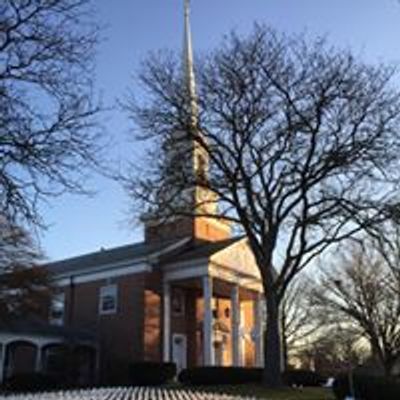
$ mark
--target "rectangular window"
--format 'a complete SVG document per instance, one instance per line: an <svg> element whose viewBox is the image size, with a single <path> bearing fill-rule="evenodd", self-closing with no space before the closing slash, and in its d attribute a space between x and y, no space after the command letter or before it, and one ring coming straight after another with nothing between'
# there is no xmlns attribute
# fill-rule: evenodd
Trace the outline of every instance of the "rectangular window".
<svg viewBox="0 0 400 400"><path fill-rule="evenodd" d="M117 285L113 284L114 285L109 285L101 287L100 290L99 313L102 314L112 314L117 312Z"/></svg>
<svg viewBox="0 0 400 400"><path fill-rule="evenodd" d="M49 320L50 324L55 325L61 326L64 324L65 306L65 293L58 293L52 298L50 308L49 316Z"/></svg>

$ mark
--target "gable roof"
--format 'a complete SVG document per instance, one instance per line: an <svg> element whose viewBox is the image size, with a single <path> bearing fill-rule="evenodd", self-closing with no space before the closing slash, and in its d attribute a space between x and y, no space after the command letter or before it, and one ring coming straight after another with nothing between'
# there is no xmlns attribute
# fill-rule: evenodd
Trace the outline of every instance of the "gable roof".
<svg viewBox="0 0 400 400"><path fill-rule="evenodd" d="M73 273L84 269L86 270L103 266L110 266L110 269L114 265L126 262L131 262L133 263L148 259L152 255L161 252L174 244L178 245L180 241L164 241L160 243L154 243L150 244L145 242L134 243L105 250L101 250L75 257L48 263L43 265L52 273L58 275Z"/></svg>
<svg viewBox="0 0 400 400"><path fill-rule="evenodd" d="M217 253L222 250L243 239L243 236L241 236L219 241L211 242L199 240L192 242L191 246L188 246L181 252L168 261L179 262L188 261L197 259L201 259L210 258L213 254Z"/></svg>
<svg viewBox="0 0 400 400"><path fill-rule="evenodd" d="M122 246L106 250L102 250L95 252L63 260L48 263L43 265L46 268L53 274L57 276L69 275L86 271L92 271L100 269L113 269L127 264L131 265L143 262L149 263L168 262L181 262L199 259L209 258L214 254L228 247L242 239L242 237L236 237L225 240L214 242L210 242L202 240L192 240L189 238L152 243L140 242Z"/></svg>

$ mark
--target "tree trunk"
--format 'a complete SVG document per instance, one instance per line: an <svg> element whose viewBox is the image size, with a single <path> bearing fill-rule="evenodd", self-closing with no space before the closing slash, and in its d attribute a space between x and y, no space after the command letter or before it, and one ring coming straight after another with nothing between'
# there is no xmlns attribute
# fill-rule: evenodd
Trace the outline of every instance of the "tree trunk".
<svg viewBox="0 0 400 400"><path fill-rule="evenodd" d="M394 362L390 360L391 361L387 360L383 362L383 366L385 377L391 377L393 372Z"/></svg>
<svg viewBox="0 0 400 400"><path fill-rule="evenodd" d="M376 336L370 335L370 342L372 350L372 356L374 360L378 363L381 370L386 377L390 377L392 374L392 372L395 362L389 357L387 352L385 352L384 347L380 345L379 340Z"/></svg>
<svg viewBox="0 0 400 400"><path fill-rule="evenodd" d="M288 368L288 349L286 333L286 318L285 311L286 310L282 309L280 318L281 328L280 334L281 334L282 355L283 359L283 371L286 371Z"/></svg>
<svg viewBox="0 0 400 400"><path fill-rule="evenodd" d="M266 386L274 388L283 386L281 374L282 369L281 350L281 342L279 324L279 308L276 294L271 291L266 294L267 312L267 326L265 340L265 365L263 377L263 382Z"/></svg>

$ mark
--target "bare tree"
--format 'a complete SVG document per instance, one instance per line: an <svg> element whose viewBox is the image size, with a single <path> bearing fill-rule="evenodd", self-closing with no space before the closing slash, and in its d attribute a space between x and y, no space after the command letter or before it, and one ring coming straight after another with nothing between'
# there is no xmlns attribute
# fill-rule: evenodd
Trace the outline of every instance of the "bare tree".
<svg viewBox="0 0 400 400"><path fill-rule="evenodd" d="M48 307L55 289L52 285L50 275L47 270L39 266L38 264L42 257L41 252L30 236L28 232L14 225L9 224L4 219L0 221L0 322L6 322L12 318L19 318L31 315L43 316L44 312Z"/></svg>
<svg viewBox="0 0 400 400"><path fill-rule="evenodd" d="M348 324L342 324L337 321L333 323L321 328L315 337L309 338L309 342L299 350L296 355L297 359L303 368L314 370L323 375L328 376L335 376L340 373L346 372L364 363L370 355L369 348L364 344L359 331Z"/></svg>
<svg viewBox="0 0 400 400"><path fill-rule="evenodd" d="M302 368L311 369L326 375L335 375L340 372L346 371L349 367L354 367L360 364L362 360L366 359L368 354L368 346L363 345L363 336L358 328L347 321L342 324L340 316L322 307L315 300L315 283L309 276L305 275L295 279L289 286L281 303L281 311L280 315L283 359L284 365L286 369L300 364Z"/></svg>
<svg viewBox="0 0 400 400"><path fill-rule="evenodd" d="M92 103L93 69L93 54L98 32L90 14L90 0L3 0L0 4L0 215L11 221L26 221L36 224L41 222L37 210L38 201L66 191L79 192L86 191L80 179L87 166L93 163L98 149L98 132L94 118L98 111L98 106Z"/></svg>
<svg viewBox="0 0 400 400"><path fill-rule="evenodd" d="M33 242L32 238L30 236L25 230L10 223L4 219L0 219L0 271L7 271L12 266L16 264L23 266L29 266L39 261L41 257L40 252Z"/></svg>
<svg viewBox="0 0 400 400"><path fill-rule="evenodd" d="M382 368L386 375L390 375L395 365L400 359L400 282L399 275L392 270L391 266L376 247L376 242L368 238L367 245L355 247L350 254L344 256L340 263L330 271L326 271L320 285L315 288L314 295L315 306L320 308L321 312L330 315L332 319L342 320L350 326L356 327L360 333L368 340L374 356Z"/></svg>
<svg viewBox="0 0 400 400"><path fill-rule="evenodd" d="M260 271L266 296L267 316L265 383L273 387L281 384L281 343L279 321L280 303L291 280L329 247L366 229L371 230L387 217L389 206L395 207L398 203L400 101L398 92L391 85L393 70L385 66L373 66L357 61L352 54L329 47L323 40L309 45L304 38L290 38L258 25L251 35L243 38L233 34L197 68L198 88L196 97L183 82L181 67L173 56L152 56L146 62L140 75L147 97L142 101L129 100L127 105L140 133L137 138L144 140L149 151L143 162L134 164L131 176L125 177L126 186L140 209L151 209L152 215L161 218L192 213L210 218L224 218L246 234ZM193 147L203 154L203 167L194 173L189 167L193 156ZM190 193L196 185L205 194L193 211ZM219 214L207 205L219 203Z"/></svg>
<svg viewBox="0 0 400 400"><path fill-rule="evenodd" d="M310 343L315 341L318 336L320 331L326 326L326 320L324 316L312 307L312 287L308 278L301 277L296 279L289 285L281 302L280 324L282 343L283 364L285 369L289 368L292 360L299 357L299 353L303 353L305 349L310 347Z"/></svg>

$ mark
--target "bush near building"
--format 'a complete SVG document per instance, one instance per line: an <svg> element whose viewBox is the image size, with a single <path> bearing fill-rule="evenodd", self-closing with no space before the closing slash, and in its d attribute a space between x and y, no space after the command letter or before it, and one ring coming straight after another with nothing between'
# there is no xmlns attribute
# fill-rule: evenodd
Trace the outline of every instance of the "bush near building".
<svg viewBox="0 0 400 400"><path fill-rule="evenodd" d="M352 383L350 381L350 376L347 374L341 374L335 378L333 389L334 394L337 400L342 400L349 396L354 395L355 398L359 398L365 400L375 400L379 399L392 400L396 400L400 399L400 381L394 378L390 378L368 375L354 374L351 379ZM353 387L355 393L351 393L351 386Z"/></svg>
<svg viewBox="0 0 400 400"><path fill-rule="evenodd" d="M181 371L178 378L179 382L186 385L229 385L249 383L260 383L262 380L262 376L263 370L260 368L227 367L226 367L196 367Z"/></svg>
<svg viewBox="0 0 400 400"><path fill-rule="evenodd" d="M34 373L30 373L18 374L13 376L7 379L1 386L1 390L5 392L39 392L64 389L66 389L69 387L62 380L53 376L46 374L32 372Z"/></svg>
<svg viewBox="0 0 400 400"><path fill-rule="evenodd" d="M227 367L198 367L181 371L178 378L180 383L187 385L229 385L253 383L262 384L263 368ZM288 370L283 375L283 380L287 386L317 387L322 385L326 382L326 378L315 372L307 370Z"/></svg>
<svg viewBox="0 0 400 400"><path fill-rule="evenodd" d="M130 365L130 383L135 386L155 386L165 384L173 380L176 376L177 372L177 368L175 363L169 362L160 363L156 362L138 362Z"/></svg>

